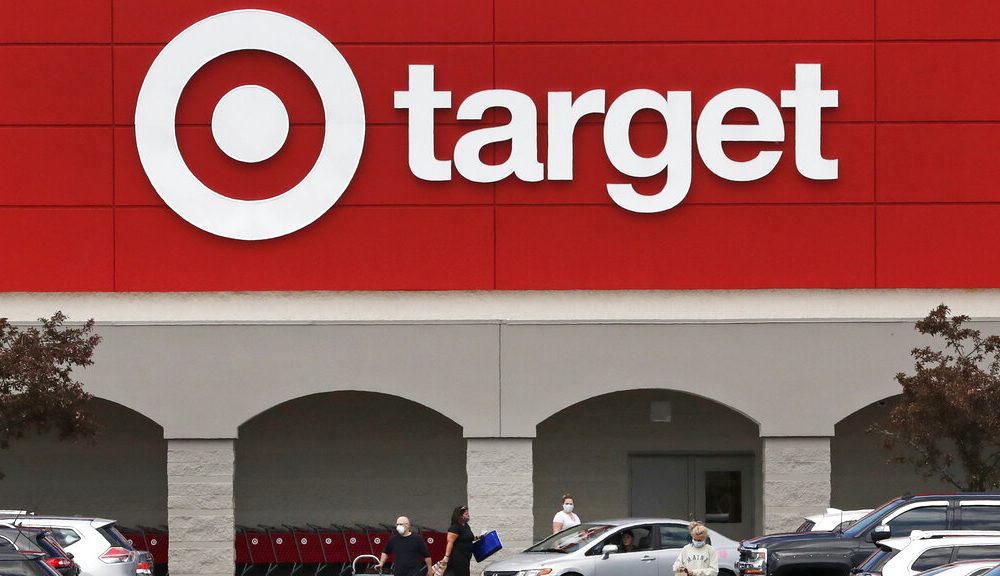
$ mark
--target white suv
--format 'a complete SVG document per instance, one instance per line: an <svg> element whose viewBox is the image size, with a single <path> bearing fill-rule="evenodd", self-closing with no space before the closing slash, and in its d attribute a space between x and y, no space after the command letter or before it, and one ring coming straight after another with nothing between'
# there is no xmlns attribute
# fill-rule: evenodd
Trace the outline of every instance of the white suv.
<svg viewBox="0 0 1000 576"><path fill-rule="evenodd" d="M825 513L821 514L806 516L803 523L796 530L796 532L835 531L841 531L845 530L855 522L872 511L872 509L852 510L842 510L835 508L827 508Z"/></svg>
<svg viewBox="0 0 1000 576"><path fill-rule="evenodd" d="M28 515L0 519L0 523L13 524L19 526L44 528L50 530L53 536L66 551L73 554L73 559L81 568L80 576L136 576L138 554L116 528L113 520L97 518L46 516Z"/></svg>
<svg viewBox="0 0 1000 576"><path fill-rule="evenodd" d="M996 559L1000 563L1000 531L921 531L917 530L905 537L888 538L878 542L878 550L857 568L855 572L881 576L912 576L921 572L959 561L970 560L989 560Z"/></svg>

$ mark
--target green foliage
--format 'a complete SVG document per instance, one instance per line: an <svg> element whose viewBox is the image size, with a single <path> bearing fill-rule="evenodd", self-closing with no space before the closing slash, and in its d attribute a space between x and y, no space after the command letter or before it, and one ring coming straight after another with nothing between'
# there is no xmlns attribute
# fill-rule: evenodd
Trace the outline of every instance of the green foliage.
<svg viewBox="0 0 1000 576"><path fill-rule="evenodd" d="M981 491L1000 489L1000 336L983 337L979 330L964 327L969 316L949 316L950 309L942 304L914 326L919 333L943 340L943 350L933 349L929 346L916 348L911 351L915 361L913 374L898 373L896 379L903 388L902 402L891 411L887 426L873 426L869 431L882 434L886 449L897 453L891 461L913 464L925 477L936 476L962 490Z"/></svg>
<svg viewBox="0 0 1000 576"><path fill-rule="evenodd" d="M20 327L12 324L5 318L0 318L0 448L8 448L13 441L23 438L30 430L40 433L55 430L61 440L94 438L97 430L92 417L84 408L91 397L72 376L72 368L92 365L92 355L101 338L93 332L94 321L90 320L80 327L63 326L66 318L60 311L48 319L40 318L38 326Z"/></svg>

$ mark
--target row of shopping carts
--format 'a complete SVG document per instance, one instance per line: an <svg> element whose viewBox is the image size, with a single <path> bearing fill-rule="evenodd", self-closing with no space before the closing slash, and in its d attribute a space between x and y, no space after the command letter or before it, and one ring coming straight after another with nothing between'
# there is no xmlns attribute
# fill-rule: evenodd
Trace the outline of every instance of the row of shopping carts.
<svg viewBox="0 0 1000 576"><path fill-rule="evenodd" d="M237 527L235 537L236 576L310 576L350 574L353 561L364 556L380 556L396 527L388 525L334 525L322 526L310 524L303 526L277 526ZM165 528L140 526L135 528L120 528L122 533L136 549L149 551L153 556L156 576L166 576L168 567L169 535ZM432 558L443 557L447 533L425 527L413 527L414 532L425 541Z"/></svg>
<svg viewBox="0 0 1000 576"><path fill-rule="evenodd" d="M387 525L339 525L319 526L310 524L304 527L284 525L280 526L237 527L236 544L237 575L245 576L254 571L262 571L265 576L270 576L275 573L292 576L300 574L349 574L352 563L363 556L380 556L396 527ZM440 558L444 553L447 533L424 527L413 527L414 532L425 541L432 558Z"/></svg>

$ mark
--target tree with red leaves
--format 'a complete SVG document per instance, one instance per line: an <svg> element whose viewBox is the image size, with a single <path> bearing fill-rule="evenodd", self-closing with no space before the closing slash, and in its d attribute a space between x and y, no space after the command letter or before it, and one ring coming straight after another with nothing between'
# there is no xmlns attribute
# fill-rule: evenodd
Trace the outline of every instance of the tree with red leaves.
<svg viewBox="0 0 1000 576"><path fill-rule="evenodd" d="M944 350L935 350L928 346L913 349L911 353L915 360L914 374L898 373L896 379L903 388L902 402L891 410L887 426L874 425L869 431L882 434L886 449L898 453L890 461L911 464L926 477L935 476L963 491L985 491L1000 488L1000 336L982 336L979 330L965 327L970 318L964 315L950 316L950 309L942 303L914 326L921 334L943 339Z"/></svg>
<svg viewBox="0 0 1000 576"><path fill-rule="evenodd" d="M30 430L39 433L55 430L60 440L79 439L93 439L98 429L84 405L92 398L72 376L72 368L91 365L94 348L100 343L101 337L93 332L95 322L91 319L80 327L65 327L66 316L57 311L50 319L40 318L37 326L20 327L11 323L5 318L0 318L0 449L8 448L11 442L23 438Z"/></svg>

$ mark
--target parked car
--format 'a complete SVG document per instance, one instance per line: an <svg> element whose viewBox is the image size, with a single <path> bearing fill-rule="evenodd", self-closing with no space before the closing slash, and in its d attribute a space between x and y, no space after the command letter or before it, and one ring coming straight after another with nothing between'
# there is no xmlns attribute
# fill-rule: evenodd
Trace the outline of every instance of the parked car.
<svg viewBox="0 0 1000 576"><path fill-rule="evenodd" d="M1000 565L1000 561L995 560L989 561L966 561L956 562L922 572L917 576L982 576L993 568Z"/></svg>
<svg viewBox="0 0 1000 576"><path fill-rule="evenodd" d="M491 565L483 572L484 576L507 576L515 574L534 574L538 571L549 576L673 576L672 566L681 550L690 540L687 521L672 519L645 519L631 518L587 523L564 530L545 539L519 554ZM709 530L709 541L719 553L720 576L735 576L738 543L713 530ZM622 550L623 534L631 530L636 549L629 551Z"/></svg>
<svg viewBox="0 0 1000 576"><path fill-rule="evenodd" d="M805 517L804 521L796 530L796 532L829 531L842 531L849 527L858 520L872 511L872 509L852 510L842 510L835 508L827 508L823 514L812 515Z"/></svg>
<svg viewBox="0 0 1000 576"><path fill-rule="evenodd" d="M1000 563L1000 531L914 531L910 536L896 537L880 540L880 533L873 535L879 549L855 570L860 573L875 576L913 576L923 571L932 569L961 560L994 560Z"/></svg>
<svg viewBox="0 0 1000 576"><path fill-rule="evenodd" d="M12 550L20 552L24 551L41 553L45 555L44 560L49 566L55 569L63 576L78 576L81 568L72 560L72 555L64 550L52 536L49 531L38 528L18 527L0 524L0 543L9 545Z"/></svg>
<svg viewBox="0 0 1000 576"><path fill-rule="evenodd" d="M109 519L76 517L40 516L31 514L12 518L0 518L0 523L46 529L50 531L54 539L67 551L74 555L74 561L80 566L81 576L136 576L138 560L138 554L123 536L117 531L114 521Z"/></svg>
<svg viewBox="0 0 1000 576"><path fill-rule="evenodd" d="M808 532L767 535L742 542L737 567L741 576L751 575L774 576L847 576L853 567L865 561L876 549L872 536L877 526L886 526L892 535L908 535L914 530L1000 530L1000 494L974 493L905 495L885 503L842 532Z"/></svg>
<svg viewBox="0 0 1000 576"><path fill-rule="evenodd" d="M40 553L30 552L9 552L5 551L6 547L0 547L0 568L0 574L18 576L59 576L57 572L44 562L44 555Z"/></svg>

